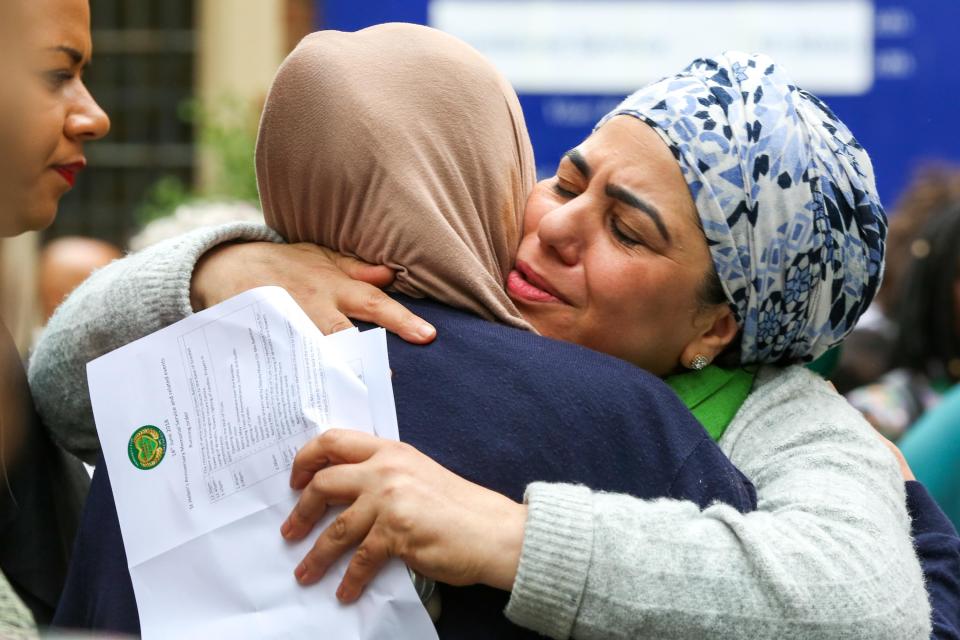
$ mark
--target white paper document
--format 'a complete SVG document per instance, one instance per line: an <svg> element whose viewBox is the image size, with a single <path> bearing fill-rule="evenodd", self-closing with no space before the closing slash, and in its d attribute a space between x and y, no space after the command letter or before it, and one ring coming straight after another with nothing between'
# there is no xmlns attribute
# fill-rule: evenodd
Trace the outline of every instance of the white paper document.
<svg viewBox="0 0 960 640"><path fill-rule="evenodd" d="M114 494L144 638L263 638L408 639L436 638L436 633L402 562L392 561L367 588L357 604L341 605L334 594L350 559L347 553L318 584L303 588L296 582L292 572L337 511L328 514L304 542L292 544L284 541L278 530L298 497L288 486L291 463L299 447L329 427L352 428L395 440L398 436L384 330L342 332L325 338L284 289L266 287L249 291L88 363L88 378L95 419Z"/></svg>

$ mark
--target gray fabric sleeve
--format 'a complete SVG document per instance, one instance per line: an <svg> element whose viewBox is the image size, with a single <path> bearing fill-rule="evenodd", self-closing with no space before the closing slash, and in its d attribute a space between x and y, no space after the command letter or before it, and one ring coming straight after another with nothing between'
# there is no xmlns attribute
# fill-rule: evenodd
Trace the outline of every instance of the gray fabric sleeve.
<svg viewBox="0 0 960 640"><path fill-rule="evenodd" d="M515 623L554 638L567 638L570 634L581 603L591 559L594 529L591 491L587 487L574 485L535 483L528 487L525 497L529 513L524 534L523 549L511 599L506 614Z"/></svg>
<svg viewBox="0 0 960 640"><path fill-rule="evenodd" d="M759 510L743 515L727 505L715 504L701 511L695 503L665 499L647 501L620 494L590 493L588 507L564 485L534 484L527 489L526 503L550 508L530 508L520 566L506 613L511 620L555 638L836 638L907 639L930 637L929 607L921 569L912 546L902 480L894 459L859 414L821 380L797 367L760 381L720 443L725 452L757 486ZM572 601L569 581L586 575L578 605ZM579 531L589 521L592 533Z"/></svg>
<svg viewBox="0 0 960 640"><path fill-rule="evenodd" d="M49 321L31 355L28 370L28 377L35 404L43 422L59 445L86 462L95 463L99 455L99 445L87 389L86 364L99 356L175 322L192 313L190 301L190 284L195 265L204 253L217 245L231 241L281 241L277 234L265 226L251 223L232 223L200 229L158 244L114 262L98 271L66 299Z"/></svg>
<svg viewBox="0 0 960 640"><path fill-rule="evenodd" d="M16 594L4 575L0 571L0 638L7 640L23 640L39 638L34 619L29 611Z"/></svg>

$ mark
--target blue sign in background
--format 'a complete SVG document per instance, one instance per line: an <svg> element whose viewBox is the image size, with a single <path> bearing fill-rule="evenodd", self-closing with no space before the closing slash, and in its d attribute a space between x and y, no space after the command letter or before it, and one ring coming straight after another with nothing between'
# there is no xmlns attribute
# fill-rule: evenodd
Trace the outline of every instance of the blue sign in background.
<svg viewBox="0 0 960 640"><path fill-rule="evenodd" d="M854 132L873 159L879 190L885 204L890 208L918 166L929 161L947 161L960 166L960 67L954 54L960 34L960 0L876 0L875 80L868 93L858 96L822 96ZM549 172L563 153L587 136L594 122L623 96L519 95L522 104L541 173ZM350 31L383 22L400 21L427 24L428 0L318 0L319 27Z"/></svg>

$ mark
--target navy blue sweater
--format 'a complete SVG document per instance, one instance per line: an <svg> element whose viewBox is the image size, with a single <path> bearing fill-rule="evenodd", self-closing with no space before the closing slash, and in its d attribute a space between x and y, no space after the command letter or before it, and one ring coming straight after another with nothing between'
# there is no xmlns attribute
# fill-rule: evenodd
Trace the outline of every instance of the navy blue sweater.
<svg viewBox="0 0 960 640"><path fill-rule="evenodd" d="M907 505L912 521L912 534L923 569L932 608L932 638L939 640L960 640L960 539L951 522L919 481L907 482Z"/></svg>

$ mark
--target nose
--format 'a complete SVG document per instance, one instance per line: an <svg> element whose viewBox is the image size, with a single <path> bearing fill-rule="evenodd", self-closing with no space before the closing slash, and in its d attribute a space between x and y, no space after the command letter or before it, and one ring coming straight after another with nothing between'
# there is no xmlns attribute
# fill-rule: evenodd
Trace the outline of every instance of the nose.
<svg viewBox="0 0 960 640"><path fill-rule="evenodd" d="M538 236L542 245L549 251L553 253L567 266L575 266L580 260L583 249L588 239L589 215L588 207L578 201L582 198L575 198L546 214L541 218L538 230Z"/></svg>
<svg viewBox="0 0 960 640"><path fill-rule="evenodd" d="M110 129L110 121L107 115L84 86L77 97L74 107L67 116L65 124L65 134L72 139L82 141L92 141L105 137Z"/></svg>

